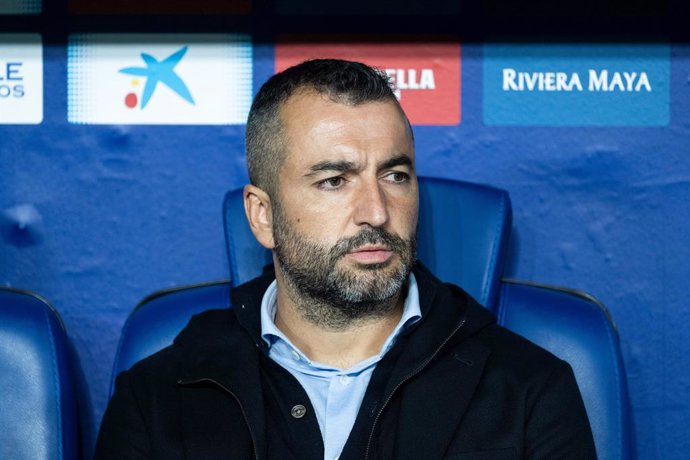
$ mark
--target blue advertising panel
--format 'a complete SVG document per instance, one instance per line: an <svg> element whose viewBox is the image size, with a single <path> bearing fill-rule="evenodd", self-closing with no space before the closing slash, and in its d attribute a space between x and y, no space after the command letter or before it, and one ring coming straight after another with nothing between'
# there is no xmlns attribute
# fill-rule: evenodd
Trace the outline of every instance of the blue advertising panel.
<svg viewBox="0 0 690 460"><path fill-rule="evenodd" d="M556 126L664 126L669 124L669 91L670 81L669 46L665 44L531 44L488 44L484 46L483 86L484 102L484 121L487 125Z"/></svg>

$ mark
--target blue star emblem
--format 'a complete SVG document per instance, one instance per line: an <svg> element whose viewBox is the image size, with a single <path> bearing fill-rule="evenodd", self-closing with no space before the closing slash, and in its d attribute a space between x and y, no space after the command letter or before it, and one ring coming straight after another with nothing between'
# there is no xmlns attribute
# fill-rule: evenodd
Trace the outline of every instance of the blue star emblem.
<svg viewBox="0 0 690 460"><path fill-rule="evenodd" d="M159 82L167 86L185 100L195 106L194 100L189 90L183 80L175 73L174 68L181 60L189 48L185 46L159 62L151 54L141 53L141 56L146 65L145 67L126 67L119 70L119 72L130 75L140 76L146 78L146 82L143 93L141 105L141 109L145 108L152 96Z"/></svg>

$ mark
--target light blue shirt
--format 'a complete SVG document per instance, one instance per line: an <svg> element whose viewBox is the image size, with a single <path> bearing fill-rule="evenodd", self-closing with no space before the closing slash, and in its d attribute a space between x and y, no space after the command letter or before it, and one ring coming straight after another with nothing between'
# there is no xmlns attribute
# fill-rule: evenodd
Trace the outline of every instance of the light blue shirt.
<svg viewBox="0 0 690 460"><path fill-rule="evenodd" d="M400 321L384 343L379 353L347 369L341 369L312 361L294 345L275 325L277 284L275 280L267 289L262 299L261 312L262 337L269 345L269 357L291 373L299 382L305 390L315 411L324 443L324 460L338 459L352 428L371 377L377 364L393 345L399 334L421 318L417 283L414 274L409 274L408 289Z"/></svg>

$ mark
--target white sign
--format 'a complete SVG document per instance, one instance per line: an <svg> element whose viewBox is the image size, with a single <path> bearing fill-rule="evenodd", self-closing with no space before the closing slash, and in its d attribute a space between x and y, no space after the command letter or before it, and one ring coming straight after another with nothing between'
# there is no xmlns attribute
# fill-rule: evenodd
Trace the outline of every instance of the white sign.
<svg viewBox="0 0 690 460"><path fill-rule="evenodd" d="M77 34L69 36L68 53L68 122L80 124L158 124L221 125L245 123L252 99L252 47L250 37L246 35L218 34Z"/></svg>
<svg viewBox="0 0 690 460"><path fill-rule="evenodd" d="M40 124L43 119L43 74L42 43L40 34L0 34L0 124Z"/></svg>

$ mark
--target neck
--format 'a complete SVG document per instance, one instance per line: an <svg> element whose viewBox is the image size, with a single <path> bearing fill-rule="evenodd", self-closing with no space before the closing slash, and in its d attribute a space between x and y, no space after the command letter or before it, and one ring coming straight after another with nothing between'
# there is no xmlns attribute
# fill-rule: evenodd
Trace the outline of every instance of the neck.
<svg viewBox="0 0 690 460"><path fill-rule="evenodd" d="M277 273L278 287L277 291L275 324L290 340L298 348L311 360L342 369L346 369L380 352L385 341L395 328L402 316L404 297L400 291L393 297L378 305L369 306L367 315L360 317L345 317L333 310L333 306L300 295Z"/></svg>

